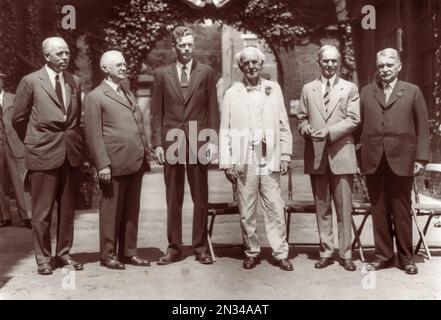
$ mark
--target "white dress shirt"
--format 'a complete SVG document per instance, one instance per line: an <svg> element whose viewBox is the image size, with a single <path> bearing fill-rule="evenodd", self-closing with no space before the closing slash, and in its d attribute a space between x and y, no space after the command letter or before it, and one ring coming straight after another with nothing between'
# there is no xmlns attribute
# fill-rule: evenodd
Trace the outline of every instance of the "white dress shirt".
<svg viewBox="0 0 441 320"><path fill-rule="evenodd" d="M328 78L323 77L323 75L320 76L320 79L322 91L322 95L324 95L326 91L327 83L328 80L330 83L330 85L331 91L333 87L336 79L336 74L334 74L331 78L327 79Z"/></svg>
<svg viewBox="0 0 441 320"><path fill-rule="evenodd" d="M186 72L187 76L188 82L190 82L190 76L193 60L191 60L185 65L186 67L185 74ZM181 82L181 78L182 68L184 65L178 61L177 60L176 65L179 82Z"/></svg>
<svg viewBox="0 0 441 320"><path fill-rule="evenodd" d="M386 104L397 82L397 78L395 78L392 82L388 84L384 82L383 83L383 89L385 96L385 98ZM388 89L386 89L387 86L391 87Z"/></svg>

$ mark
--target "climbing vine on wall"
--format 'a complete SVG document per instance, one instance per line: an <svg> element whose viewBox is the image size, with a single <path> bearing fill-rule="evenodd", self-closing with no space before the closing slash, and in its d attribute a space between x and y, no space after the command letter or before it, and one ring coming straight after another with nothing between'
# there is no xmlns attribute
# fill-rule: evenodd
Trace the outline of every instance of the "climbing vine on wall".
<svg viewBox="0 0 441 320"><path fill-rule="evenodd" d="M17 62L15 54L15 40L16 22L15 13L13 9L14 0L3 0L0 12L0 48L3 48L0 57L0 71L8 75L5 86L9 91L11 88L11 80L15 75L15 67Z"/></svg>

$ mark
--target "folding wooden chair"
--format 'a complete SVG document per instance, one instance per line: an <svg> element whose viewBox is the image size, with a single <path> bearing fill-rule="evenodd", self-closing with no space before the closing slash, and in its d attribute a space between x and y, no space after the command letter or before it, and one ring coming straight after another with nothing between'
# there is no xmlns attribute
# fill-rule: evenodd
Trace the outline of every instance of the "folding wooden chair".
<svg viewBox="0 0 441 320"><path fill-rule="evenodd" d="M417 177L414 181L414 195L415 199L412 208L412 213L420 238L415 248L414 254L418 254L420 250L422 245L423 245L427 255L428 259L431 260L431 255L429 247L426 240L426 236L431 222L433 217L441 215L441 204L425 204L420 202L420 197L418 188ZM431 173L437 173L441 176L441 164L429 163L425 169L425 177L430 176ZM417 219L417 216L427 216L426 224L422 230ZM437 183L429 180L429 178L424 179L424 185L429 190L431 183Z"/></svg>
<svg viewBox="0 0 441 320"><path fill-rule="evenodd" d="M353 208L351 220L351 223L354 234L354 239L352 245L352 249L358 248L361 260L365 261L362 244L360 238L362 232L365 225L366 221L370 214L370 203L365 199L368 199L367 194L367 190L362 177L357 175L355 178L359 177L362 181L363 195L364 196L363 201L359 202L353 201ZM293 200L292 185L293 185L292 178L292 169L291 167L288 176L288 199L285 203L286 235L287 234L287 242L290 243L289 238L290 234L291 214L314 214L316 213L314 200ZM362 214L363 219L360 225L357 227L354 220L354 216ZM309 246L313 245L317 245L317 243L294 243L297 245ZM320 238L318 243L320 245Z"/></svg>
<svg viewBox="0 0 441 320"><path fill-rule="evenodd" d="M207 240L211 257L212 257L213 261L217 261L216 260L213 247L211 239L213 232L215 219L218 216L232 215L239 214L239 210L236 199L236 184L232 183L233 193L233 202L212 203L208 203L208 215L210 219L208 226ZM237 245L228 245L231 246L239 246Z"/></svg>

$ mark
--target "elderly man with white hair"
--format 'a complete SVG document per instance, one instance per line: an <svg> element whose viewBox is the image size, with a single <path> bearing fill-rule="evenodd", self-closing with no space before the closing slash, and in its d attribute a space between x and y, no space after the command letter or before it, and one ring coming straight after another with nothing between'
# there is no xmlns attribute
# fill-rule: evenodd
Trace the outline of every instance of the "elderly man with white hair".
<svg viewBox="0 0 441 320"><path fill-rule="evenodd" d="M253 47L246 47L236 55L238 65L243 74L243 80L233 85L225 94L223 101L221 119L220 148L220 168L224 170L229 180L237 184L238 205L240 210L242 231L246 257L243 262L243 269L253 269L259 262L260 248L256 231L257 223L257 201L259 193L262 203L267 237L273 252L273 256L282 270L289 271L293 270L292 264L288 261L288 244L286 240L286 226L284 216L284 203L281 196L280 175L287 173L292 153L292 137L281 89L278 83L261 78L261 73L265 57L261 51Z"/></svg>
<svg viewBox="0 0 441 320"><path fill-rule="evenodd" d="M412 241L411 194L414 176L420 174L429 160L430 146L427 107L419 86L397 79L402 66L399 54L395 49L387 48L377 52L376 66L378 75L378 82L367 85L361 90L362 131L361 136L361 172L365 174L370 200L372 205L371 209L373 225L376 259L369 268L377 270L392 266L394 262L394 249L393 238L395 237L399 266L408 274L417 274L418 271L413 258Z"/></svg>
<svg viewBox="0 0 441 320"><path fill-rule="evenodd" d="M113 50L104 53L101 58L100 64L105 77L101 84L88 94L85 99L84 121L86 141L92 160L98 172L98 176L102 193L99 211L100 239L100 257L101 265L110 269L125 269L124 263L136 266L149 266L150 262L137 256L137 239L140 204L141 186L144 172L150 169L147 159L149 153L142 114L133 94L128 87L126 79L127 73L126 62L121 52Z"/></svg>
<svg viewBox="0 0 441 320"><path fill-rule="evenodd" d="M73 242L74 216L73 184L74 168L80 167L83 162L83 155L80 131L81 105L79 78L66 71L70 58L70 51L65 41L59 37L52 37L44 40L42 44L43 55L47 63L40 69L24 77L18 86L14 103L12 121L13 126L19 137L25 143L25 164L30 183L32 202L32 225L35 253L39 274L46 275L52 274L53 270L50 233L52 212L56 201L58 221L56 235L57 242L55 254L55 265L59 267L71 266L77 270L83 270L83 265L71 259L70 252Z"/></svg>

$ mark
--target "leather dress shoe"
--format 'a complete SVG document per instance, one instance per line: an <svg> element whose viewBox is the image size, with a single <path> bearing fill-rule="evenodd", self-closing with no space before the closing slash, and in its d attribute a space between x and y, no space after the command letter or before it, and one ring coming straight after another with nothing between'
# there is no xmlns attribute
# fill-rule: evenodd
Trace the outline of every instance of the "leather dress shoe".
<svg viewBox="0 0 441 320"><path fill-rule="evenodd" d="M293 267L291 263L286 259L282 259L278 260L278 262L279 268L285 271L293 271Z"/></svg>
<svg viewBox="0 0 441 320"><path fill-rule="evenodd" d="M62 268L66 266L72 266L76 271L80 271L84 269L83 264L80 263L76 261L69 257L69 258L56 257L55 259L56 265L57 267Z"/></svg>
<svg viewBox="0 0 441 320"><path fill-rule="evenodd" d="M125 269L125 265L118 260L116 259L105 259L100 261L101 266L103 266L109 269L119 270L123 270Z"/></svg>
<svg viewBox="0 0 441 320"><path fill-rule="evenodd" d="M145 267L150 266L150 261L145 259L143 259L135 255L136 256L129 257L125 257L121 259L122 262L126 264L129 264L135 266L143 266Z"/></svg>
<svg viewBox="0 0 441 320"><path fill-rule="evenodd" d="M356 271L356 266L352 260L353 259L341 259L339 263L340 263L341 267L342 265L344 269L348 271Z"/></svg>
<svg viewBox="0 0 441 320"><path fill-rule="evenodd" d="M10 219L6 219L8 220L4 220L0 222L0 227L5 227L13 225L12 224L12 220Z"/></svg>
<svg viewBox="0 0 441 320"><path fill-rule="evenodd" d="M252 269L256 267L256 266L259 262L259 258L257 257L246 257L243 262L242 267L245 269Z"/></svg>
<svg viewBox="0 0 441 320"><path fill-rule="evenodd" d="M387 268L393 266L394 262L393 260L385 260L387 261L376 259L378 260L376 260L372 262L367 265L367 269L371 271L376 271Z"/></svg>
<svg viewBox="0 0 441 320"><path fill-rule="evenodd" d="M213 262L213 261L210 255L204 252L200 254L196 254L196 258L195 259L200 262L198 263L205 264L212 264Z"/></svg>
<svg viewBox="0 0 441 320"><path fill-rule="evenodd" d="M21 226L28 229L32 229L31 220L32 219L26 219L21 222Z"/></svg>
<svg viewBox="0 0 441 320"><path fill-rule="evenodd" d="M38 268L37 270L38 274L43 275L51 275L53 272L53 270L49 263L38 264Z"/></svg>
<svg viewBox="0 0 441 320"><path fill-rule="evenodd" d="M176 262L180 260L181 254L179 253L175 253L168 252L167 254L161 257L157 263L157 265L167 265Z"/></svg>
<svg viewBox="0 0 441 320"><path fill-rule="evenodd" d="M411 264L404 265L402 268L406 274L413 275L417 274L418 272L417 266L413 263L409 263Z"/></svg>
<svg viewBox="0 0 441 320"><path fill-rule="evenodd" d="M328 257L322 257L324 258L320 258L318 262L315 263L314 267L317 269L321 269L326 267L334 263L333 259Z"/></svg>

